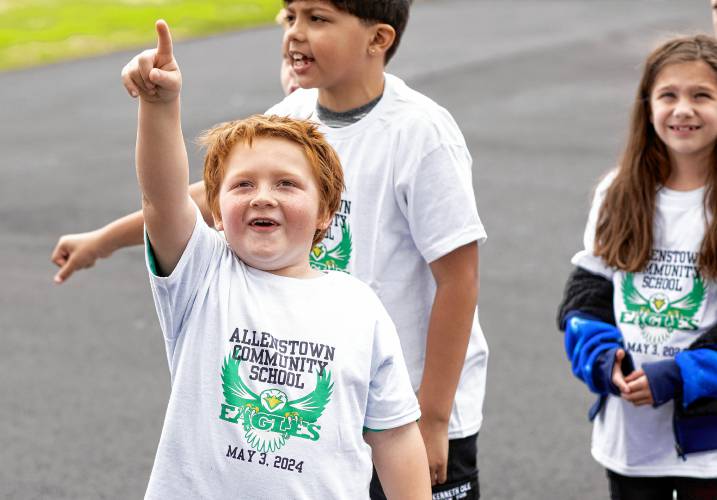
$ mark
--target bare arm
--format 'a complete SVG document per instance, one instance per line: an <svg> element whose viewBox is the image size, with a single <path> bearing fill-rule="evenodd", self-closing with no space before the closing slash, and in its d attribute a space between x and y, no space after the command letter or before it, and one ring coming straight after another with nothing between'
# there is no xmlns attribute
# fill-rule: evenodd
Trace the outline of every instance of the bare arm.
<svg viewBox="0 0 717 500"><path fill-rule="evenodd" d="M142 243L142 233L143 221L142 212L138 211L116 220L97 230L81 233L63 235L58 241L51 255L51 261L60 268L53 278L54 283L60 284L64 282L77 270L93 267L97 259L108 257L117 249Z"/></svg>
<svg viewBox="0 0 717 500"><path fill-rule="evenodd" d="M171 273L178 262L191 234L196 219L188 191L188 165L180 123L180 106L178 100L170 104L157 104L141 101L139 107L138 130L136 152L137 175L142 195L143 214L146 228L159 268L165 275Z"/></svg>
<svg viewBox="0 0 717 500"><path fill-rule="evenodd" d="M136 55L122 70L122 81L129 94L140 99L136 156L138 177L143 194L143 209L123 217L95 231L61 236L50 258L60 269L53 278L56 283L64 283L76 270L92 267L98 258L108 258L116 249L142 244L145 218L149 218L147 226L160 269L165 273L172 272L191 234L194 218L193 206L188 201L187 193L195 200L207 222L213 226L213 220L207 205L203 182L195 183L187 189L188 175L188 161L181 131L179 97L181 77L172 53L171 37L165 22L157 22L158 48Z"/></svg>
<svg viewBox="0 0 717 500"><path fill-rule="evenodd" d="M160 271L168 275L175 267L190 237L196 220L188 189L188 159L181 128L180 105L181 74L173 56L171 36L165 21L158 21L156 25L158 40L157 50L143 52L139 57L137 67L133 71L123 72L123 81L131 95L139 95L138 125L136 151L137 174L142 196L142 206L145 225Z"/></svg>
<svg viewBox="0 0 717 500"><path fill-rule="evenodd" d="M54 278L55 283L63 283L77 270L93 267L99 258L107 258L115 251L123 248L143 244L144 219L142 209L120 218L96 230L82 233L63 235L58 241L51 255L51 260L60 268ZM214 224L213 218L206 202L204 183L200 181L190 185L189 190L190 195L200 209L204 219L210 227Z"/></svg>
<svg viewBox="0 0 717 500"><path fill-rule="evenodd" d="M427 337L426 356L423 374L418 395L422 415L419 425L427 451L432 484L445 482L448 451L448 424L469 341L478 294L478 245L474 242L457 249L431 263L430 267L438 286L431 313Z"/></svg>
<svg viewBox="0 0 717 500"><path fill-rule="evenodd" d="M418 427L414 422L397 428L376 432L368 432L364 434L364 440L371 446L373 461L386 496L390 500L429 500L431 496L431 491L425 450Z"/></svg>
<svg viewBox="0 0 717 500"><path fill-rule="evenodd" d="M159 21L156 26L158 35L158 48L137 54L122 70L122 81L129 94L134 97L140 97L136 159L138 177L142 191L143 210L125 216L97 230L60 237L50 259L61 268L53 279L57 283L62 283L77 270L93 266L98 258L108 257L117 249L142 243L145 219L160 269L166 273L173 269L191 233L195 214L186 194L192 193L203 212L207 212L203 186L200 182L188 189L188 162L181 131L179 97L181 86L181 74L172 53L171 37L166 23Z"/></svg>
<svg viewBox="0 0 717 500"><path fill-rule="evenodd" d="M200 181L194 183L189 186L189 193L194 202L196 203L200 210L205 221L210 227L214 227L214 220L210 209L207 203L204 181Z"/></svg>

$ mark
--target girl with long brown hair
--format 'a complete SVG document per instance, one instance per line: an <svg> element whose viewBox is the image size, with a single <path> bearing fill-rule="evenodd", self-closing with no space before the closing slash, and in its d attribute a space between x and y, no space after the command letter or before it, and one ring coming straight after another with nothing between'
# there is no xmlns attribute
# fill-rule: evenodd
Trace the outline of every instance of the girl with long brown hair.
<svg viewBox="0 0 717 500"><path fill-rule="evenodd" d="M574 374L600 397L589 413L593 422L592 455L607 471L612 499L672 499L676 490L678 498L717 498L717 285L717 170L717 40L700 35L672 39L654 50L647 58L632 112L628 140L618 168L606 176L597 187L584 237L585 248L571 259L576 268L568 282L558 316L559 327L565 331L565 346Z"/></svg>

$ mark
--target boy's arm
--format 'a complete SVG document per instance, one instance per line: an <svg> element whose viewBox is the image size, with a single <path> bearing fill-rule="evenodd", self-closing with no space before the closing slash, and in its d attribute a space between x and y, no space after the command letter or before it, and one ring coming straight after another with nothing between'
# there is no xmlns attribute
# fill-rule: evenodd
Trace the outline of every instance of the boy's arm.
<svg viewBox="0 0 717 500"><path fill-rule="evenodd" d="M93 267L97 259L109 257L116 249L142 244L143 238L143 219L141 210L114 221L101 228L89 232L63 235L52 252L51 261L60 268L53 278L55 283L60 284L67 280L74 272L81 269Z"/></svg>
<svg viewBox="0 0 717 500"><path fill-rule="evenodd" d="M421 436L416 423L410 423L400 427L376 432L371 431L364 433L364 440L372 447L372 458L385 494L389 500L396 500L403 499L410 500L431 499L431 492L426 455Z"/></svg>
<svg viewBox="0 0 717 500"><path fill-rule="evenodd" d="M77 270L93 267L97 259L110 257L113 252L122 248L143 244L144 219L142 209L111 222L103 227L93 231L83 233L62 235L53 251L51 259L60 269L56 274L54 278L55 283L63 283ZM190 195L201 211L205 222L212 228L214 221L206 201L204 185L202 180L189 186Z"/></svg>
<svg viewBox="0 0 717 500"><path fill-rule="evenodd" d="M143 213L146 228L159 269L165 275L170 274L178 262L191 235L196 219L188 190L188 159L181 128L180 105L181 74L173 56L171 35L165 22L160 20L156 24L158 43L156 50L143 52L137 60L137 66L123 72L123 81L131 95L140 95L139 103L136 157L137 174L141 192Z"/></svg>
<svg viewBox="0 0 717 500"><path fill-rule="evenodd" d="M448 424L469 341L478 295L478 246L476 241L458 248L430 263L430 267L437 284L437 288L429 322L424 369L418 395L422 416L418 423L426 448L432 484L445 483L448 452Z"/></svg>

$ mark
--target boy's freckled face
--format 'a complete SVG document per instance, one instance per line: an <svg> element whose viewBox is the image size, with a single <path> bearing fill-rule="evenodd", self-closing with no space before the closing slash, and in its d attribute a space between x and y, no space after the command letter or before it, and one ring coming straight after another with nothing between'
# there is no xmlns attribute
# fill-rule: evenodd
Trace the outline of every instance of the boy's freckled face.
<svg viewBox="0 0 717 500"><path fill-rule="evenodd" d="M219 193L219 206L221 218L217 225L217 229L223 229L230 247L245 263L255 268L286 276L300 277L312 274L308 258L314 235L317 229L324 226L319 220L319 191L311 166L301 147L289 140L278 138L256 138L251 147L241 143L235 145L227 158L227 168Z"/></svg>
<svg viewBox="0 0 717 500"><path fill-rule="evenodd" d="M370 59L367 55L368 47L373 35L372 26L363 22L355 16L338 9L329 2L314 0L292 1L287 7L287 29L284 35L284 46L292 62L292 67L302 88L311 88L336 89L360 80Z"/></svg>

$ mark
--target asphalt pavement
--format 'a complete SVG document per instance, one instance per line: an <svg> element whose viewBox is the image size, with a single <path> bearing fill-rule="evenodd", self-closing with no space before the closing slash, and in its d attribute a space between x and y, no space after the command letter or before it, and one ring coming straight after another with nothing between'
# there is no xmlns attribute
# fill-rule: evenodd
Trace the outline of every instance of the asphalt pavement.
<svg viewBox="0 0 717 500"><path fill-rule="evenodd" d="M490 238L481 249L480 319L491 349L485 419L479 442L481 489L485 499L608 499L605 473L589 455L590 427L585 416L592 397L570 374L553 318L572 255L579 247L592 189L598 177L615 165L625 136L628 113L644 57L657 42L673 34L711 30L708 0L484 0L418 1L400 50L388 69L450 110L463 131L475 160L474 178L478 207ZM0 467L0 499L125 499L142 497L152 465L170 389L166 359L140 248L123 250L58 287L52 283L51 251L59 235L95 228L140 206L133 165L136 107L120 86L119 71L136 50L0 75ZM278 81L280 29L274 26L175 44L175 52L184 73L183 122L187 139L217 122L265 110L282 96ZM198 180L201 161L196 148L191 147L192 177Z"/></svg>

